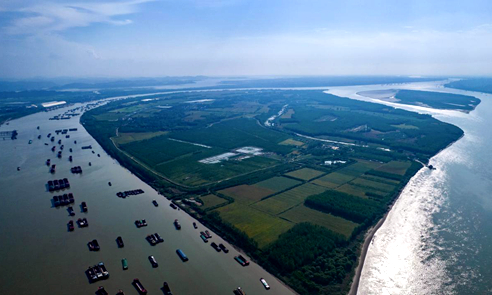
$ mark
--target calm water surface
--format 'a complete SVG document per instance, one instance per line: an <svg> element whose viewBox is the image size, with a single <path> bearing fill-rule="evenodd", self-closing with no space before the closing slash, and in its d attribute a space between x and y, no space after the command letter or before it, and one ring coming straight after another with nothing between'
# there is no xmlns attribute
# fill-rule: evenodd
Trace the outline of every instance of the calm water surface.
<svg viewBox="0 0 492 295"><path fill-rule="evenodd" d="M131 284L133 278L139 278L150 294L162 294L161 288L164 281L169 283L174 294L232 294L233 289L240 286L249 294L294 294L255 263L244 268L232 259L238 252L214 233L211 242L224 243L230 250L229 254L219 253L199 238L199 231L206 230L201 224L196 231L192 225L193 219L182 211L172 210L167 200L107 155L97 143L78 122L78 117L70 120L48 121L49 117L64 112L68 107L47 113L39 113L13 121L0 127L0 131L17 129L19 133L18 140L0 140L0 225L0 294L94 294L98 286L103 286L111 295L122 289L127 294L138 294ZM45 184L49 179L69 178L72 187L64 192L73 192L75 199L75 217L69 217L66 207L52 208L50 199L59 193L46 192ZM90 285L84 273L89 265L93 265L101 261L105 263L110 273L110 278ZM51 149L53 145L45 135L64 128L78 128L77 132L69 132L71 139L55 135L57 142L60 138L65 147L62 158L58 159ZM88 228L75 228L75 232L67 232L67 222L85 216L90 224ZM115 192L143 188L145 194L124 199L117 198ZM146 235L157 232L166 240L152 248L145 239ZM100 252L90 252L86 244L93 239L97 239L101 247ZM190 260L184 264L175 253L178 248L183 250ZM49 157L56 166L56 174L50 174L45 162ZM148 227L137 229L134 224L135 219L147 219ZM147 259L148 255L154 255L160 265L154 270ZM82 166L83 175L70 174L70 168L74 166ZM118 249L115 240L117 236L122 236L126 247ZM79 203L86 200L89 213L80 213ZM272 288L268 291L263 288L259 278L265 278ZM127 258L130 269L123 271L121 265L121 258ZM177 231L173 226L174 219L179 219L183 230ZM96 154L80 148L84 145L92 145ZM160 207L154 207L151 201L157 199ZM73 155L73 164L68 161L69 155ZM27 144L31 138L33 143ZM73 153L68 152L73 147ZM113 186L108 186L110 180Z"/></svg>

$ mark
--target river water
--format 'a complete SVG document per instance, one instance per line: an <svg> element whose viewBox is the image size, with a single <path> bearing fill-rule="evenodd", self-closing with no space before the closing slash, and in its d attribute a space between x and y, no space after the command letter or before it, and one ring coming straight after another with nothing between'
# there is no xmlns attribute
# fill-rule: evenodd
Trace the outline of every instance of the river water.
<svg viewBox="0 0 492 295"><path fill-rule="evenodd" d="M209 243L205 244L199 237L199 232L205 230L201 224L196 231L192 225L193 219L182 211L172 210L168 201L106 154L96 142L79 123L78 116L70 120L51 121L47 118L64 112L68 107L53 111L38 113L12 121L0 127L0 131L17 130L19 135L17 140L0 140L0 238L0 294L94 294L98 286L103 286L111 295L122 289L127 294L138 294L131 282L138 277L150 294L162 294L161 288L164 281L168 282L174 294L232 294L233 289L240 286L249 294L294 294L270 274L254 263L246 267L241 266L232 258L239 253L235 249L212 232L211 242L223 243L231 250L228 254L216 252ZM47 192L45 185L49 179L69 178L72 187L64 192L73 192L75 199L75 216L71 218L65 208L52 208L50 198L60 194ZM104 262L110 273L110 278L90 285L84 273L88 266L96 264L100 261ZM51 152L52 142L47 138L47 134L64 128L78 128L77 132L69 132L70 138L55 135L57 142L60 138L65 148L61 159L56 158L56 153ZM75 228L74 232L67 232L67 221L87 217L89 228ZM117 197L116 192L137 189L144 189L144 194L123 199ZM156 232L166 241L153 247L144 239L148 235ZM98 252L89 252L87 243L96 238L102 249ZM178 248L183 250L190 259L184 264L175 253ZM138 219L146 219L149 226L137 229L133 222ZM44 162L49 158L56 166L56 172L53 176ZM153 254L160 265L154 270L146 257ZM82 166L83 175L71 174L69 169L74 166ZM124 248L118 249L115 240L117 236L122 236L125 243ZM265 278L272 288L268 291L263 288L259 278ZM121 258L128 258L129 270L122 271ZM82 201L87 202L88 212L82 214L79 206ZM177 231L173 225L174 219L179 219L183 229ZM92 145L94 152L80 149L85 145ZM153 207L152 199L157 199L160 207ZM69 155L73 155L73 164L68 161Z"/></svg>
<svg viewBox="0 0 492 295"><path fill-rule="evenodd" d="M416 83L404 85L345 87L329 89L329 93L356 99L382 103L424 113L432 114L438 119L458 126L464 130L465 134L461 139L431 159L430 163L438 170L421 169L409 182L371 243L362 272L358 293L362 295L377 294L492 294L492 269L490 265L492 258L492 179L492 95L443 88L441 83ZM482 99L481 104L470 114L406 106L374 100L357 95L359 91L393 89L414 89L472 95Z"/></svg>

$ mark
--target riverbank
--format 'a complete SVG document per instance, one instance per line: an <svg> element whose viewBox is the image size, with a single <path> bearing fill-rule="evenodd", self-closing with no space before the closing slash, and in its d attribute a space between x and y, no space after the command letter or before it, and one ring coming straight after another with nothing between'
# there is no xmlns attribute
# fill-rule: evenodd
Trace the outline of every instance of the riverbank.
<svg viewBox="0 0 492 295"><path fill-rule="evenodd" d="M28 294L34 288L53 295L63 295L68 293L93 294L100 284L113 295L119 288L130 293L135 289L131 286L132 279L138 277L150 293L159 294L163 281L167 281L175 293L182 294L228 294L239 285L250 294L294 294L273 276L253 262L247 267L242 267L232 257L239 254L234 247L222 239L212 230L200 224L182 210L174 210L169 205L169 201L106 154L101 147L85 130L76 119L68 120L47 120L54 114L63 112L65 108L48 113L42 112L11 121L0 129L11 128L19 131L18 139L1 141L0 186L3 190L0 209L1 235L10 238L0 241L0 264L13 266L0 269L0 281L4 294ZM77 205L82 201L87 202L88 212L82 212L74 205L75 216L71 217L64 208L55 208L49 203L54 194L45 191L46 181L52 178L69 178L71 186L68 192L73 193ZM78 128L76 132L70 132L70 139L60 138L65 147L61 159L53 155L47 134L64 128ZM110 273L110 278L95 285L88 282L84 272L89 264L94 264L103 261ZM199 238L199 231L209 230L213 237L211 242L222 243L231 251L227 254L219 253ZM83 229L76 227L72 233L66 230L67 221L86 217L90 225ZM152 248L145 239L146 234L158 232L166 242ZM146 193L124 199L118 198L115 192L137 189L141 189ZM96 238L101 246L101 250L97 252L88 251L86 243ZM146 258L153 254L159 262L166 260L159 268L153 269ZM137 229L133 222L138 219L147 219L148 226L144 229ZM190 260L184 264L175 253L176 249L182 249ZM56 176L50 174L45 162L48 157L56 167ZM84 172L80 175L71 174L70 169L73 165L82 166ZM116 236L122 236L126 246L118 249L115 240ZM259 280L263 276L272 287L269 291L265 290ZM123 257L128 259L129 270L122 270L120 261ZM174 219L179 219L183 229L177 231L173 225ZM70 147L73 151L73 163L67 159ZM80 148L90 144L95 153ZM9 196L23 196L22 207L17 199ZM160 206L154 207L151 200L156 200ZM25 277L30 277L29 284L25 284ZM198 229L193 228L193 222L197 222ZM30 185L25 185L27 178Z"/></svg>

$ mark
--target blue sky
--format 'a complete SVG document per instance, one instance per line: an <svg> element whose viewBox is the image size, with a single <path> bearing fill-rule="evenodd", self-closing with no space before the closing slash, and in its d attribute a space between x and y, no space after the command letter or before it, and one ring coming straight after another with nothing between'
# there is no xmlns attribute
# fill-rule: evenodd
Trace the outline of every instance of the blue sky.
<svg viewBox="0 0 492 295"><path fill-rule="evenodd" d="M180 0L86 1L0 0L0 78L23 78L39 76L110 77L205 75L492 75L492 1L387 1L377 0L373 1L245 0Z"/></svg>

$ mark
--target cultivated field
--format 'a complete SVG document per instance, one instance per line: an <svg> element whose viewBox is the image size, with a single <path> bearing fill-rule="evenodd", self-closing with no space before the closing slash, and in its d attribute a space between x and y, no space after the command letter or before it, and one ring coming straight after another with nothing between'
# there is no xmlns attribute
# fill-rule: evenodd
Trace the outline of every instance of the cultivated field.
<svg viewBox="0 0 492 295"><path fill-rule="evenodd" d="M324 192L326 188L312 184L306 182L306 184L299 186L254 204L253 207L264 212L274 215L276 215L302 203L308 196L318 194Z"/></svg>
<svg viewBox="0 0 492 295"><path fill-rule="evenodd" d="M289 222L277 217L270 215L238 202L236 202L226 206L215 210L219 212L222 219L232 224L239 229L245 232L248 236L256 241L261 248L277 240L278 236L293 227L294 223Z"/></svg>
<svg viewBox="0 0 492 295"><path fill-rule="evenodd" d="M322 226L328 229L341 234L348 238L351 234L353 230L358 224L340 217L329 214L324 213L316 210L311 209L303 205L299 205L279 215L279 216L295 223L308 222Z"/></svg>
<svg viewBox="0 0 492 295"><path fill-rule="evenodd" d="M273 177L257 183L253 185L255 186L265 188L273 191L276 192L282 191L297 185L301 184L301 182L290 178L282 177Z"/></svg>
<svg viewBox="0 0 492 295"><path fill-rule="evenodd" d="M213 194L208 194L210 195L201 196L200 198L204 204L200 207L204 210L206 210L212 207L223 204L227 203L227 200L224 199L217 196Z"/></svg>
<svg viewBox="0 0 492 295"><path fill-rule="evenodd" d="M288 176L307 181L324 174L324 172L316 170L309 168L304 168L290 172L286 174Z"/></svg>
<svg viewBox="0 0 492 295"><path fill-rule="evenodd" d="M253 203L262 199L262 198L275 193L275 191L264 187L247 185L240 185L232 187L219 191L219 193L223 194L230 197L234 198L235 201L240 203L249 204Z"/></svg>
<svg viewBox="0 0 492 295"><path fill-rule="evenodd" d="M116 143L120 145L127 144L132 142L145 140L167 134L168 133L163 131L159 131L157 132L150 132L130 133L119 133L119 136L111 138L116 142Z"/></svg>
<svg viewBox="0 0 492 295"><path fill-rule="evenodd" d="M381 166L376 169L375 170L393 174L404 175L407 169L410 167L411 163L407 161L408 162L395 161L391 161Z"/></svg>

